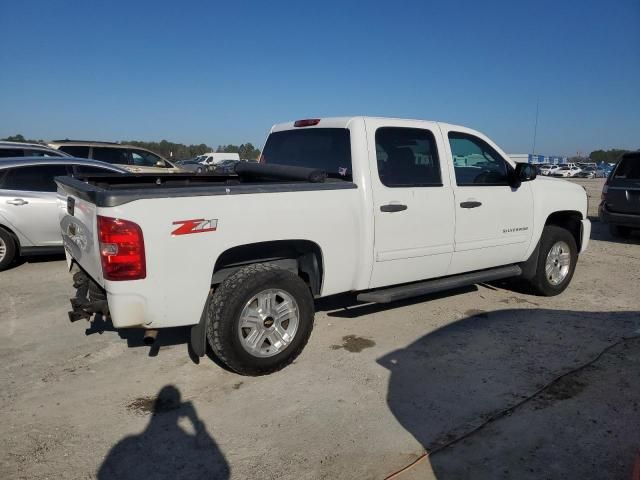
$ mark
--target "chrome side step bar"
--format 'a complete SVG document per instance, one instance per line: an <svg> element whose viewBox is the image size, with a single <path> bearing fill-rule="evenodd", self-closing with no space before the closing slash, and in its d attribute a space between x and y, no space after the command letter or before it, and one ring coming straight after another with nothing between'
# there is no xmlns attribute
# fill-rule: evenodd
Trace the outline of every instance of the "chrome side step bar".
<svg viewBox="0 0 640 480"><path fill-rule="evenodd" d="M523 270L517 264L500 267L461 274L415 283L364 292L357 295L357 300L362 302L387 303L400 300L429 294L479 283L520 276Z"/></svg>

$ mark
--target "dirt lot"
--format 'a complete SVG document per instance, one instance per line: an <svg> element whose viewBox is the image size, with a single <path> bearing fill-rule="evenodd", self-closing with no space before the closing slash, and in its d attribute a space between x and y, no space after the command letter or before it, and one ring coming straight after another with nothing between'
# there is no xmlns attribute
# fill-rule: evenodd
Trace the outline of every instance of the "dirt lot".
<svg viewBox="0 0 640 480"><path fill-rule="evenodd" d="M70 324L66 315L72 283L61 258L30 261L0 275L0 421L2 428L0 478L102 479L137 478L380 479L400 470L428 451L432 453L397 478L480 479L509 478L629 478L640 445L640 235L626 241L612 240L604 226L594 221L591 248L581 256L572 285L563 295L551 299L531 296L495 283L388 306L349 306L351 297L335 298L319 302L315 329L307 348L294 364L276 375L257 378L241 377L224 370L208 358L195 365L186 351L187 330L162 331L158 338L159 348L143 347L139 331L121 335L105 325ZM594 215L602 180L584 181L591 194Z"/></svg>

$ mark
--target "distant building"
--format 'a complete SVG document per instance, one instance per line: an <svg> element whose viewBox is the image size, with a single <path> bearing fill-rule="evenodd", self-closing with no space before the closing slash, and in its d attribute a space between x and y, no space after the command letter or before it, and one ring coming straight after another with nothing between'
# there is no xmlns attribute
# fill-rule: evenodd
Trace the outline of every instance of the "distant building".
<svg viewBox="0 0 640 480"><path fill-rule="evenodd" d="M564 164L568 163L568 157L564 156L543 155L525 154L509 154L509 157L515 162L521 163L544 164Z"/></svg>

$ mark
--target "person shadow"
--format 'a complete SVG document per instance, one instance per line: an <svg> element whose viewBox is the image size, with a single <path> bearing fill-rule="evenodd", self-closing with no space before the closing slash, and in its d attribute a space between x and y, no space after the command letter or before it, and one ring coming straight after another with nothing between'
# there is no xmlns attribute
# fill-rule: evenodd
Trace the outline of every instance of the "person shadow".
<svg viewBox="0 0 640 480"><path fill-rule="evenodd" d="M126 437L117 443L108 453L97 474L97 480L160 479L189 479L224 480L230 477L230 468L223 454L212 437L208 433L204 424L199 418L192 402L182 402L180 392L174 385L167 385L161 389L152 405L141 400L136 407L142 411L151 410L151 418L145 430L139 434ZM193 432L189 434L182 425Z"/></svg>

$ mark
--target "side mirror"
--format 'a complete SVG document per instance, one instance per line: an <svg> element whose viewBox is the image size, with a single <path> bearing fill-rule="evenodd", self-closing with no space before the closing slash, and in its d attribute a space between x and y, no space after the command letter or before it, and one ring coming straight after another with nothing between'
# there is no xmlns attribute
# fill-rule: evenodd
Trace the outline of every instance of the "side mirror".
<svg viewBox="0 0 640 480"><path fill-rule="evenodd" d="M537 176L537 170L535 166L531 164L527 163L517 163L515 171L515 176L518 181L523 182L534 180Z"/></svg>

